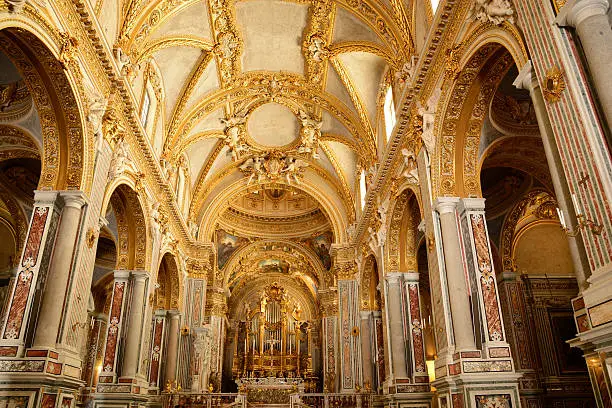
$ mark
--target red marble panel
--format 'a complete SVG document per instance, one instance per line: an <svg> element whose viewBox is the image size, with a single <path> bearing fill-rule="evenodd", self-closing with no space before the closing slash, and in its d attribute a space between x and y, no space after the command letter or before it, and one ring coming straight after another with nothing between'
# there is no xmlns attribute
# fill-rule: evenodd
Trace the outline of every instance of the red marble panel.
<svg viewBox="0 0 612 408"><path fill-rule="evenodd" d="M495 358L510 357L510 352L509 348L505 347L497 347L493 348L489 348L489 355L491 358Z"/></svg>
<svg viewBox="0 0 612 408"><path fill-rule="evenodd" d="M0 347L0 357L12 357L16 356L17 352L17 347L9 347L3 346L5 347Z"/></svg>
<svg viewBox="0 0 612 408"><path fill-rule="evenodd" d="M574 311L577 311L585 308L585 304L584 299L583 297L580 297L573 300L572 301L572 306Z"/></svg>
<svg viewBox="0 0 612 408"><path fill-rule="evenodd" d="M578 316L576 318L576 322L578 330L581 333L589 330L590 329L590 325L589 320L587 314L582 314L584 315Z"/></svg>
<svg viewBox="0 0 612 408"><path fill-rule="evenodd" d="M495 283L495 275L489 252L488 239L484 222L484 216L477 214L471 215L471 221L479 271L481 275L480 280L488 331L490 341L504 341L500 312L497 299L497 295Z"/></svg>
<svg viewBox="0 0 612 408"><path fill-rule="evenodd" d="M27 350L26 352L26 356L29 357L47 357L48 353L48 351L46 350Z"/></svg>
<svg viewBox="0 0 612 408"><path fill-rule="evenodd" d="M73 399L69 397L62 397L62 399L61 408L71 408Z"/></svg>
<svg viewBox="0 0 612 408"><path fill-rule="evenodd" d="M461 367L460 363L454 363L456 364L451 364L448 366L450 375L457 375L461 373Z"/></svg>
<svg viewBox="0 0 612 408"><path fill-rule="evenodd" d="M463 394L452 394L452 407L455 408L463 408L464 406L464 398Z"/></svg>
<svg viewBox="0 0 612 408"><path fill-rule="evenodd" d="M424 344L421 322L420 304L418 286L414 283L408 285L409 304L410 310L411 329L413 349L414 359L414 370L417 372L426 372L426 366Z"/></svg>
<svg viewBox="0 0 612 408"><path fill-rule="evenodd" d="M45 393L42 395L40 407L43 408L55 408L56 394L51 394Z"/></svg>
<svg viewBox="0 0 612 408"><path fill-rule="evenodd" d="M50 374L57 375L61 374L62 368L62 364L53 362L48 360L47 365L46 372Z"/></svg>
<svg viewBox="0 0 612 408"><path fill-rule="evenodd" d="M378 377L381 385L385 381L386 375L385 373L386 369L385 365L384 348L383 328L382 319L379 318L375 320L376 332L376 346L378 365Z"/></svg>
<svg viewBox="0 0 612 408"><path fill-rule="evenodd" d="M595 382L593 385L598 388L601 398L604 407L612 407L612 400L610 392L606 380L606 376L602 367L602 366L597 364L592 366L592 370L595 378Z"/></svg>
<svg viewBox="0 0 612 408"><path fill-rule="evenodd" d="M7 321L3 336L4 339L15 339L19 338L22 326L26 308L34 275L33 269L36 264L43 234L45 229L49 208L38 208L34 211L30 229L24 250L22 261L17 277L15 287L7 316Z"/></svg>
<svg viewBox="0 0 612 408"><path fill-rule="evenodd" d="M104 359L103 362L103 372L112 372L114 368L116 355L116 351L122 314L123 308L123 301L125 289L125 282L115 282L113 291L113 295L110 314Z"/></svg>
<svg viewBox="0 0 612 408"><path fill-rule="evenodd" d="M467 351L465 352L461 352L461 354L460 354L462 358L480 358L481 356L481 352L479 351Z"/></svg>
<svg viewBox="0 0 612 408"><path fill-rule="evenodd" d="M149 384L152 386L158 386L160 362L162 347L163 337L164 319L161 317L157 317L154 322L152 347L151 354L151 358L149 376Z"/></svg>
<svg viewBox="0 0 612 408"><path fill-rule="evenodd" d="M47 219L49 212L49 207L38 207L33 213L32 220L22 259L22 265L23 267L36 265L42 239L44 232Z"/></svg>

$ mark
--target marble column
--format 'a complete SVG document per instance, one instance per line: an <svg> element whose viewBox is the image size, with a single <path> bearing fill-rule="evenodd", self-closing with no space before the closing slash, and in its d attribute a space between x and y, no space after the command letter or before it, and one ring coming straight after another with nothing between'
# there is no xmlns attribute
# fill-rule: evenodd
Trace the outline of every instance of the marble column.
<svg viewBox="0 0 612 408"><path fill-rule="evenodd" d="M152 338L150 354L150 361L148 379L150 389L161 389L163 390L165 382L160 382L160 377L162 362L166 357L166 353L164 353L164 337L166 330L166 319L167 311L163 310L155 310L152 322Z"/></svg>
<svg viewBox="0 0 612 408"><path fill-rule="evenodd" d="M17 271L17 278L7 298L5 319L3 323L0 344L3 348L3 356L12 357L23 355L25 340L31 328L30 317L37 308L35 295L39 281L46 274L49 267L49 260L53 249L62 202L57 191L36 191L34 206L25 243Z"/></svg>
<svg viewBox="0 0 612 408"><path fill-rule="evenodd" d="M127 289L130 272L123 270L116 270L114 273L114 279L109 317L109 320L104 348L104 355L102 367L102 371L99 377L99 383L112 383L116 381L117 377L117 359L118 349L123 328L123 318L127 295Z"/></svg>
<svg viewBox="0 0 612 408"><path fill-rule="evenodd" d="M388 320L389 336L390 343L389 346L391 367L390 368L391 379L395 382L399 380L405 380L408 376L406 361L406 344L404 338L404 323L402 307L403 303L402 292L402 276L398 273L387 273L385 276L385 282L387 294L387 300L385 303Z"/></svg>
<svg viewBox="0 0 612 408"><path fill-rule="evenodd" d="M362 356L363 374L363 379L364 389L373 389L375 376L374 349L376 343L376 339L374 335L373 324L374 324L372 311L360 311L360 332Z"/></svg>
<svg viewBox="0 0 612 408"><path fill-rule="evenodd" d="M67 191L59 193L64 203L57 236L48 274L45 285L33 344L33 348L42 348L46 349L55 348L59 328L62 320L63 306L67 291L75 249L78 243L78 233L80 224L82 209L86 202L83 193L79 191Z"/></svg>
<svg viewBox="0 0 612 408"><path fill-rule="evenodd" d="M177 377L176 374L177 370L178 352L180 329L180 322L181 316L178 310L172 310L167 313L168 319L167 344L166 353L166 362L164 384L165 384L169 381L175 381Z"/></svg>
<svg viewBox="0 0 612 408"><path fill-rule="evenodd" d="M145 306L145 297L147 285L148 275L146 271L132 271L131 275L132 293L125 345L123 363L122 377L134 378L138 374L140 362L144 310Z"/></svg>
<svg viewBox="0 0 612 408"><path fill-rule="evenodd" d="M533 104L552 181L556 199L560 210L565 214L568 226L571 230L576 230L575 212L571 204L571 197L562 166L554 135L540 86L533 70L531 61L529 60L521 70L514 83L515 87L529 91ZM581 289L586 287L589 270L588 261L582 242L582 234L575 237L568 236L569 247L578 284Z"/></svg>
<svg viewBox="0 0 612 408"><path fill-rule="evenodd" d="M609 64L612 59L612 31L607 14L609 7L609 0L568 0L557 17L556 22L559 26L570 26L575 28L583 48L596 92L600 100L600 104L609 126L612 126L612 69Z"/></svg>
<svg viewBox="0 0 612 408"><path fill-rule="evenodd" d="M435 206L439 216L442 239L445 269L451 309L455 351L471 351L476 350L472 317L470 312L469 293L467 288L466 275L463 265L464 263L456 211L459 198L451 197L441 197L436 200Z"/></svg>

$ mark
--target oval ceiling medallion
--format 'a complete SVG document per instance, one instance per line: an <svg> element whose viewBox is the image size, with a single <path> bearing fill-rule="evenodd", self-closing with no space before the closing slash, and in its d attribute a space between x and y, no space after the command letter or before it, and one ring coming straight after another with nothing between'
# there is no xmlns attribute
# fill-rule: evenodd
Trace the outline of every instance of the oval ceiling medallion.
<svg viewBox="0 0 612 408"><path fill-rule="evenodd" d="M250 137L256 144L263 148L280 148L293 146L298 141L300 132L299 123L296 117L290 109L282 105L275 103L269 103L255 109L249 116L248 121L247 132Z"/></svg>

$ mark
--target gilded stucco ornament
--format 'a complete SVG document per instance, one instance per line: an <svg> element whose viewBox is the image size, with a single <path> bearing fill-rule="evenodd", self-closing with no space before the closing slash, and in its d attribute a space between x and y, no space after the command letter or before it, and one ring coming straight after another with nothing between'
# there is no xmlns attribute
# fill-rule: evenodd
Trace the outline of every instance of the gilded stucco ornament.
<svg viewBox="0 0 612 408"><path fill-rule="evenodd" d="M68 69L69 65L76 61L77 55L77 51L78 43L77 39L66 32L59 33L60 37L61 44L60 51L59 60L62 65L64 69Z"/></svg>
<svg viewBox="0 0 612 408"><path fill-rule="evenodd" d="M246 160L239 168L244 174L249 176L247 183L248 186L254 182L258 184L269 182L274 182L283 179L289 184L299 184L305 168L309 166L304 160L284 154L277 149L265 155L252 157Z"/></svg>
<svg viewBox="0 0 612 408"><path fill-rule="evenodd" d="M250 152L251 148L245 141L246 126L247 116L245 111L235 112L235 114L227 118L221 119L221 123L225 126L223 139L228 149L228 154L231 154L233 161L237 161Z"/></svg>
<svg viewBox="0 0 612 408"><path fill-rule="evenodd" d="M418 60L418 56L411 56L411 58L404 64L400 70L396 71L395 78L398 82L402 84L411 83L414 77L416 70Z"/></svg>
<svg viewBox="0 0 612 408"><path fill-rule="evenodd" d="M104 134L104 137L108 140L111 145L115 145L122 141L125 135L126 129L116 112L116 108L112 105L107 105L102 121L102 130Z"/></svg>
<svg viewBox="0 0 612 408"><path fill-rule="evenodd" d="M116 47L114 51L115 60L119 71L121 75L127 79L129 83L132 83L136 77L138 73L139 66L133 63L131 57L120 47Z"/></svg>
<svg viewBox="0 0 612 408"><path fill-rule="evenodd" d="M28 1L26 0L5 0L5 2L8 6L10 12L13 13L20 13L23 9Z"/></svg>
<svg viewBox="0 0 612 408"><path fill-rule="evenodd" d="M301 144L297 149L298 153L310 156L314 159L319 159L319 154L317 153L319 146L319 140L321 136L321 130L323 123L322 121L314 119L301 109L299 112L299 118L302 126L301 129Z"/></svg>
<svg viewBox="0 0 612 408"><path fill-rule="evenodd" d="M514 12L509 0L476 0L470 14L471 18L475 19L483 23L491 23L496 25L500 25L505 22L512 24L514 24Z"/></svg>
<svg viewBox="0 0 612 408"><path fill-rule="evenodd" d="M547 72L543 83L541 87L543 94L544 98L550 103L554 103L559 101L561 97L562 92L566 89L566 84L563 72L558 68L558 67L554 66L547 71Z"/></svg>
<svg viewBox="0 0 612 408"><path fill-rule="evenodd" d="M134 174L138 173L135 163L132 160L129 152L129 148L127 143L125 140L121 140L116 146L111 161L108 176L108 182L112 181L121 175L126 172L130 172Z"/></svg>
<svg viewBox="0 0 612 408"><path fill-rule="evenodd" d="M88 99L88 108L87 119L91 125L96 141L95 146L97 151L101 150L102 142L104 139L104 125L103 127L104 118L108 105L108 99L106 98L95 89L91 83L87 82L86 87Z"/></svg>

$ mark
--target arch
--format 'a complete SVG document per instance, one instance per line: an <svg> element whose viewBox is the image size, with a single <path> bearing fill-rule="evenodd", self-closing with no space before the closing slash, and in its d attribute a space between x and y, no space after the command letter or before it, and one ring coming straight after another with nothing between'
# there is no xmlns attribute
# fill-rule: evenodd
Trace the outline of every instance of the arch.
<svg viewBox="0 0 612 408"><path fill-rule="evenodd" d="M82 74L76 65L69 61L61 61L61 54L68 46L69 40L56 30L48 26L37 25L40 20L31 8L26 7L20 15L11 14L0 20L0 48L10 59L20 72L29 89L40 118L43 131L42 168L38 189L57 190L78 190L89 191L93 178L93 141L88 137L83 105L84 95Z"/></svg>
<svg viewBox="0 0 612 408"><path fill-rule="evenodd" d="M314 272L314 276L317 280L314 284L318 284L318 290L322 289L328 286L329 280L327 276L332 271L326 271L322 263L314 251L303 245L287 240L260 240L247 245L237 250L230 257L223 269L225 274L223 278L223 287L229 287L232 282L236 282L242 279L239 274L234 277L233 281L230 281L233 271L243 266L243 262L250 254L260 258L277 256L285 259L292 258L300 260L301 258L307 261ZM263 246L273 246L278 245L279 249L272 249L265 251L258 250ZM291 253L284 250L289 247Z"/></svg>
<svg viewBox="0 0 612 408"><path fill-rule="evenodd" d="M379 275L377 262L374 255L370 253L363 262L364 264L361 276L360 287L361 300L360 305L360 309L364 311L380 310L381 306L381 302L380 293L378 289L379 281Z"/></svg>
<svg viewBox="0 0 612 408"><path fill-rule="evenodd" d="M413 188L406 188L398 195L393 207L393 210L389 218L388 223L387 245L385 247L385 273L390 272L405 272L418 270L417 254L418 248L418 226L422 217L421 207L416 194Z"/></svg>
<svg viewBox="0 0 612 408"><path fill-rule="evenodd" d="M168 310L180 310L181 306L180 300L182 295L181 275L179 271L179 267L175 255L168 251L164 253L160 259L156 281L159 286L155 291L154 308Z"/></svg>
<svg viewBox="0 0 612 408"><path fill-rule="evenodd" d="M117 223L117 265L116 269L125 270L147 270L147 262L149 258L150 247L144 208L139 194L130 186L126 180L120 179L109 185L103 202L101 216L105 215L110 204L115 215Z"/></svg>
<svg viewBox="0 0 612 408"><path fill-rule="evenodd" d="M556 208L556 201L552 195L544 189L536 188L528 193L517 203L513 207L508 213L503 223L501 233L500 254L503 271L509 271L514 272L516 268L515 262L513 258L517 233L521 229L517 227L521 218L528 207L533 206L538 198L542 198L542 203L555 203L552 208Z"/></svg>
<svg viewBox="0 0 612 408"><path fill-rule="evenodd" d="M479 173L478 149L483 122L488 112L490 103L499 84L509 69L515 64L521 68L527 60L527 53L519 33L515 27L506 23L499 27L488 25L479 25L457 46L448 51L449 58L455 61L457 68L456 75L447 75L442 87L442 96L439 106L439 114L434 125L434 130L437 140L433 163L432 188L433 197L442 196L481 196Z"/></svg>
<svg viewBox="0 0 612 408"><path fill-rule="evenodd" d="M254 294L261 291L267 286L276 282L280 284L288 293L289 297L299 300L301 304L305 306L304 313L312 319L316 319L317 313L315 299L312 294L304 284L294 278L277 274L261 275L247 282L241 281L242 285L236 287L230 296L228 304L228 316L239 316L239 309L243 304L241 300L252 298Z"/></svg>
<svg viewBox="0 0 612 408"><path fill-rule="evenodd" d="M196 210L203 211L198 215L200 227L198 236L206 242L211 242L216 223L215 217L223 212L232 198L245 192L250 188L246 183L247 179L238 172L234 165L231 166L232 174L227 175L221 172L221 176L226 176L224 187L206 189L207 197L199 197L198 191L195 192L191 207L190 214L194 217ZM351 201L346 204L342 197L337 197L337 190L325 190L323 186L330 187L313 177L306 177L311 172L307 170L306 175L298 187L319 202L323 210L329 219L336 243L347 242L347 234L346 229L354 217L354 208ZM277 184L288 184L283 180L277 180Z"/></svg>

